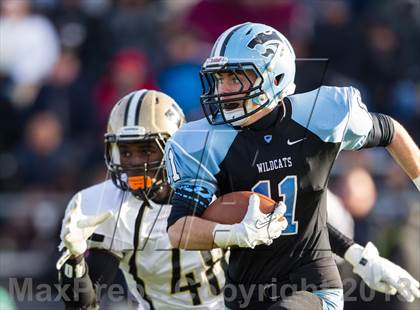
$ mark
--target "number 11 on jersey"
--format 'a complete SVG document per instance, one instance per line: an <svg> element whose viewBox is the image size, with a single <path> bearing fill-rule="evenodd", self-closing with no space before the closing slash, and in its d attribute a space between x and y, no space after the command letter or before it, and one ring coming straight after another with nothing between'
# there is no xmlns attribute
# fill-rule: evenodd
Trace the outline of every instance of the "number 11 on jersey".
<svg viewBox="0 0 420 310"><path fill-rule="evenodd" d="M295 221L295 214L297 187L297 176L293 175L290 175L285 177L282 181L278 183L278 194L287 207L286 209L285 216L288 222L288 226L282 233L282 235L292 235L297 234L298 230L298 221ZM271 184L270 180L261 180L253 186L251 190L258 193L265 195L272 198L271 191Z"/></svg>

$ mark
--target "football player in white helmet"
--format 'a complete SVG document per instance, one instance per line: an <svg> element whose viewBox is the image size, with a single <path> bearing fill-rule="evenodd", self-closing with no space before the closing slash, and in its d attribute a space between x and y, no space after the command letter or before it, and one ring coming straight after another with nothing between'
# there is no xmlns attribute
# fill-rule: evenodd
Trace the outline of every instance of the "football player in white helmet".
<svg viewBox="0 0 420 310"><path fill-rule="evenodd" d="M278 31L267 25L254 23L244 23L230 28L221 34L201 70L202 93L201 102L206 118L186 124L166 143L166 152L168 175L175 192L171 201L173 208L168 220L168 232L173 245L186 249L236 246L230 252L227 283L243 293L225 297L227 306L232 309L244 308L243 300L248 298L247 309L321 309L343 309L342 283L331 255L329 235L341 236L326 223L326 197L328 180L332 165L342 150L356 150L379 146L386 148L420 190L420 151L405 129L389 116L377 113L369 113L362 101L359 91L352 87L332 87L322 86L310 92L295 95L295 54L288 40ZM332 250L347 260L368 285L376 290L391 294L399 293L408 302L420 297L419 283L400 267L379 256L377 249L369 242L365 247L349 242L337 247L331 242ZM258 222L266 216L258 211L258 195L251 196L247 216L238 224L224 225L199 218L210 204L212 195L222 195L230 192L246 190L262 193L287 205L284 215L289 225L285 227L274 220L263 229L256 229ZM297 291L286 296L282 290L283 284L297 285ZM263 285L264 294L254 292L255 285ZM243 247L256 248L252 251Z"/></svg>
<svg viewBox="0 0 420 310"><path fill-rule="evenodd" d="M60 249L65 251L57 263L61 283L71 300L65 300L66 308L93 309L99 305L96 290L104 285L111 284L118 268L123 271L129 290L139 304L139 309L223 309L223 300L221 292L224 285L224 253L219 249L204 251L185 251L171 248L166 230L167 220L172 207L168 203L171 190L167 183L166 172L164 168L163 154L166 141L185 121L183 112L174 100L165 94L157 91L143 89L129 94L116 103L110 115L105 140L105 160L111 179L78 192L68 204L62 225Z"/></svg>

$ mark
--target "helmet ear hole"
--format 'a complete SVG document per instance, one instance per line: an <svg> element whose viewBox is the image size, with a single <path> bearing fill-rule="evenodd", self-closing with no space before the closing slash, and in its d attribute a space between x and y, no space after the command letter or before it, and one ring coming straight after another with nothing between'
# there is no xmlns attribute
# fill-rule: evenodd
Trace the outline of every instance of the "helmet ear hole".
<svg viewBox="0 0 420 310"><path fill-rule="evenodd" d="M280 74L275 77L274 83L277 87L279 85L284 77L284 73L282 74Z"/></svg>

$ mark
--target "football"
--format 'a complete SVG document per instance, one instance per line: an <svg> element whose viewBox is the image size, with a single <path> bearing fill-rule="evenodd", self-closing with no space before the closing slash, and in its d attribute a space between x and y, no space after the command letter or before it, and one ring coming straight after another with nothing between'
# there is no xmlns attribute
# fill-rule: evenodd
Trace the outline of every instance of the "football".
<svg viewBox="0 0 420 310"><path fill-rule="evenodd" d="M249 202L249 197L255 192L245 191L238 191L223 195L211 203L201 216L203 218L215 222L223 224L231 224L240 223L246 214ZM262 194L256 193L260 198L260 211L267 214L273 211L277 204L274 200Z"/></svg>

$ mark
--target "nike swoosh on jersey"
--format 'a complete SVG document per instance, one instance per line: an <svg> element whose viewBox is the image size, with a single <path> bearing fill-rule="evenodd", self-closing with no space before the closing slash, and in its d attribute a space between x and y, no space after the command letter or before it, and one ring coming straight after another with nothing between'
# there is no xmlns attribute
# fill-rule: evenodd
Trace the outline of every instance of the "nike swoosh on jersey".
<svg viewBox="0 0 420 310"><path fill-rule="evenodd" d="M287 140L287 144L290 146L305 140L308 138L306 137L304 138L293 141L290 141L290 139Z"/></svg>

